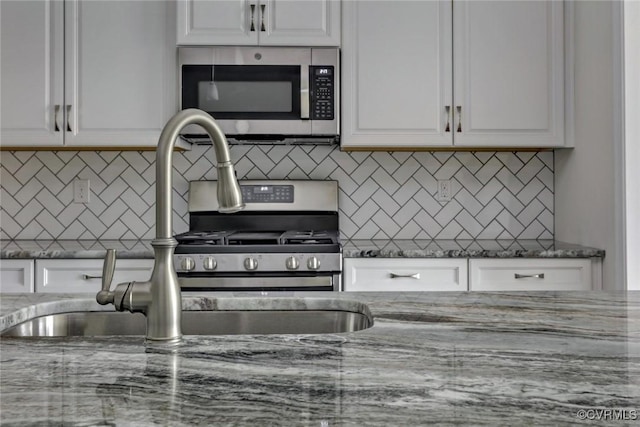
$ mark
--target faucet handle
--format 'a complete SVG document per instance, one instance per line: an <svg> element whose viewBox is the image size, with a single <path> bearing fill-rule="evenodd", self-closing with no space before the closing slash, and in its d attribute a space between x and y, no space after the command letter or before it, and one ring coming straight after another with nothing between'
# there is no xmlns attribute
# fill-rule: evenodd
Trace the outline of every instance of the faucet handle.
<svg viewBox="0 0 640 427"><path fill-rule="evenodd" d="M110 291L111 283L114 275L116 260L116 249L107 249L105 258L104 260L102 278L102 288L96 296L96 299L99 304L104 305L111 303L114 303L114 298L115 292Z"/></svg>

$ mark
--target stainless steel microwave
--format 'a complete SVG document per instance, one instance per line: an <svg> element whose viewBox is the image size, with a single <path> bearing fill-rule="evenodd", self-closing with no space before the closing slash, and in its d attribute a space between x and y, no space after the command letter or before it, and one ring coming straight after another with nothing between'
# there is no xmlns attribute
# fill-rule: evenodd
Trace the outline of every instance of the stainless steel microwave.
<svg viewBox="0 0 640 427"><path fill-rule="evenodd" d="M339 48L245 47L189 47L179 49L179 73L181 109L196 108L206 111L213 116L230 142L269 143L299 143L330 144L339 142ZM184 127L181 135L185 140L196 143L205 143L209 141L201 128L195 125Z"/></svg>

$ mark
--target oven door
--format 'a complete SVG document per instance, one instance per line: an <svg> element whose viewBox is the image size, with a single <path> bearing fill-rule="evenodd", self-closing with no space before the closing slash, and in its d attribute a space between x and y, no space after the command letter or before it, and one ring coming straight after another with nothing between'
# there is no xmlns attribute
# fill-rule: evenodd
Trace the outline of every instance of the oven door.
<svg viewBox="0 0 640 427"><path fill-rule="evenodd" d="M311 63L311 48L217 47L213 48L179 48L181 93L181 109L196 108L206 111L214 117L226 135L260 134L264 135L283 134L311 135L309 89L309 67ZM191 126L184 129L183 134L195 134L202 133L201 129Z"/></svg>
<svg viewBox="0 0 640 427"><path fill-rule="evenodd" d="M198 273L178 273L178 279L182 291L283 291L341 291L341 274L328 272L311 275L292 275L272 273L253 274L249 275L239 274L226 274L220 273L215 275Z"/></svg>

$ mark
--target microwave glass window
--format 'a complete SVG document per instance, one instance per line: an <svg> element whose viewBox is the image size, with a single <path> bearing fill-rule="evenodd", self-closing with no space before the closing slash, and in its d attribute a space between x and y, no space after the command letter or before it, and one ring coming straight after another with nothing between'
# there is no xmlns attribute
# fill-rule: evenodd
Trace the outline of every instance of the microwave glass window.
<svg viewBox="0 0 640 427"><path fill-rule="evenodd" d="M201 81L198 84L198 108L208 112L278 112L291 113L293 108L292 101L292 83L287 81Z"/></svg>
<svg viewBox="0 0 640 427"><path fill-rule="evenodd" d="M218 119L301 120L301 66L287 65L182 65L182 108L198 108L211 113Z"/></svg>

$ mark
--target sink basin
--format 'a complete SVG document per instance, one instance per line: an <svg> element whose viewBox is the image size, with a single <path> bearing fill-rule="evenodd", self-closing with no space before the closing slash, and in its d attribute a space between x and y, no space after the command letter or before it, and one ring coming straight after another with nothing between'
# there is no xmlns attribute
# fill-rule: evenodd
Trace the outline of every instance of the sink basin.
<svg viewBox="0 0 640 427"><path fill-rule="evenodd" d="M358 331L372 326L373 322L367 315L355 312L336 310L232 310L230 311L183 311L182 330L184 335L221 335L244 334L320 334ZM54 314L35 318L19 324L3 332L1 337L52 337L75 336L127 336L146 335L146 321L144 315L121 312L102 311L100 312L78 312Z"/></svg>

